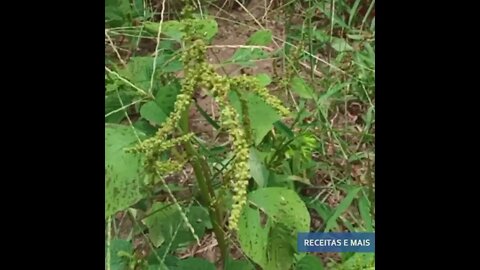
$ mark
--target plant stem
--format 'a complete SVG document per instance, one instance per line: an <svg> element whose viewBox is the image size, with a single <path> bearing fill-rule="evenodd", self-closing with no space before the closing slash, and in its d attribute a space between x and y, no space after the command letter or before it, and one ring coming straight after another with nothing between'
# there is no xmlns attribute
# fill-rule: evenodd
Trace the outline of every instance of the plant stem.
<svg viewBox="0 0 480 270"><path fill-rule="evenodd" d="M200 154L194 148L190 141L184 143L187 154L191 161L198 184L202 198L207 207L212 224L213 230L217 239L219 247L221 251L222 258L226 264L228 253L228 248L224 232L222 228L222 222L220 208L217 201L215 199L215 195L213 187L212 187L208 165ZM189 107L183 113L180 123L180 127L185 135L190 132L189 127L189 116L188 118Z"/></svg>

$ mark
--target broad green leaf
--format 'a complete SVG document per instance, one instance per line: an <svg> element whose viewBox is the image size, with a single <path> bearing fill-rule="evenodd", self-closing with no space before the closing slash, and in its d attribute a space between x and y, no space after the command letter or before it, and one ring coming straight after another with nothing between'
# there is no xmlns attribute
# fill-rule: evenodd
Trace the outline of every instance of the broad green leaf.
<svg viewBox="0 0 480 270"><path fill-rule="evenodd" d="M156 94L155 101L148 102L141 107L140 112L141 116L147 120L160 126L166 119L170 113L174 110L174 106L177 96L180 91L181 86L179 82L176 80L165 86L159 86Z"/></svg>
<svg viewBox="0 0 480 270"><path fill-rule="evenodd" d="M218 31L218 26L217 22L213 19L196 19L194 26L196 32L201 34L204 39L209 40L215 36ZM173 20L168 21L163 21L161 30L162 34L166 35L179 42L181 42L182 37L185 35L183 28L182 22ZM157 36L159 30L160 22L145 22L144 26L147 31Z"/></svg>
<svg viewBox="0 0 480 270"><path fill-rule="evenodd" d="M148 270L175 270L180 260L178 257L173 255L167 254L163 262L159 261L161 255L162 256L163 255L162 251L158 249L157 249L152 252L150 252L150 254L147 259L147 262L149 266Z"/></svg>
<svg viewBox="0 0 480 270"><path fill-rule="evenodd" d="M332 40L331 47L337 51L338 52L354 51L353 50L353 48L347 43L345 39L339 38L334 37Z"/></svg>
<svg viewBox="0 0 480 270"><path fill-rule="evenodd" d="M238 225L239 229L238 234L240 244L242 249L248 257L258 264L263 267L267 265L267 250L269 227L265 226L265 227L262 226L260 218L260 213L257 209L251 208L248 204L242 212Z"/></svg>
<svg viewBox="0 0 480 270"><path fill-rule="evenodd" d="M149 101L141 107L140 111L140 115L144 118L150 122L155 124L160 125L166 120L167 116L164 112L158 105L155 101Z"/></svg>
<svg viewBox="0 0 480 270"><path fill-rule="evenodd" d="M239 223L238 235L240 244L244 253L265 270L276 269L290 269L294 261L294 257L296 248L296 236L298 232L305 232L309 231L310 223L310 215L305 205L295 191L279 187L257 189L247 195L250 203L243 209ZM263 219L260 215L264 215Z"/></svg>
<svg viewBox="0 0 480 270"><path fill-rule="evenodd" d="M260 154L258 150L252 147L251 149L250 147L250 156L249 161L250 173L259 187L265 187L267 183L268 179L268 171L264 164L263 160L261 159Z"/></svg>
<svg viewBox="0 0 480 270"><path fill-rule="evenodd" d="M272 41L272 32L269 30L259 30L250 36L246 43L246 45L266 46L270 44Z"/></svg>
<svg viewBox="0 0 480 270"><path fill-rule="evenodd" d="M127 269L131 258L129 257L133 255L133 247L131 242L119 239L113 239L110 244L110 264L111 270L122 270Z"/></svg>
<svg viewBox="0 0 480 270"><path fill-rule="evenodd" d="M171 53L167 52L163 52L157 57L157 61L156 64L158 69L162 72L166 73L173 72L177 72L183 69L183 64L178 54Z"/></svg>
<svg viewBox="0 0 480 270"><path fill-rule="evenodd" d="M182 260L178 263L178 267L175 269L180 270L216 270L216 269L215 265L208 261L204 259L198 258L187 258L189 259Z"/></svg>
<svg viewBox="0 0 480 270"><path fill-rule="evenodd" d="M314 92L308 84L301 78L297 76L293 77L290 83L291 89L293 92L297 93L300 97L308 99L312 99L314 96Z"/></svg>
<svg viewBox="0 0 480 270"><path fill-rule="evenodd" d="M134 96L128 94L124 92L119 91L119 95L118 96L116 92L114 92L105 96L105 115L109 114L109 116L105 118L105 122L108 123L113 123L117 124L121 122L121 120L125 118L125 109L119 111L111 114L110 113L119 109L123 107L122 104L126 105L130 104L133 100ZM120 98L122 102L120 102L119 97L120 95Z"/></svg>
<svg viewBox="0 0 480 270"><path fill-rule="evenodd" d="M178 245L187 244L195 240L190 230L184 221L177 207L173 204L169 204L158 202L153 205L151 210L147 216L143 221L149 229L149 236L153 244L158 247L164 243L170 243L170 249L175 249ZM206 227L211 229L212 225L210 222L207 210L199 206L193 206L188 209L182 209L186 214L190 224L194 229L196 235L200 238L204 235Z"/></svg>
<svg viewBox="0 0 480 270"><path fill-rule="evenodd" d="M174 109L174 105L177 98L177 96L180 92L181 88L181 85L178 80L174 80L167 85L165 86L160 86L157 93L156 94L155 101L159 106L166 116L170 115L170 114Z"/></svg>
<svg viewBox="0 0 480 270"><path fill-rule="evenodd" d="M292 239L292 238L296 239L296 233L292 233L292 232L288 226L281 223L277 223L270 229L269 236L269 241L267 247L267 258L269 258L265 267L266 270L270 269L274 270L279 269L289 270L294 262L295 258L296 250L296 244Z"/></svg>
<svg viewBox="0 0 480 270"><path fill-rule="evenodd" d="M297 264L295 270L323 270L324 268L320 259L320 258L310 254L306 254Z"/></svg>
<svg viewBox="0 0 480 270"><path fill-rule="evenodd" d="M226 264L225 270L255 270L253 263L252 263L247 260L234 260L230 258L228 260L227 266Z"/></svg>
<svg viewBox="0 0 480 270"><path fill-rule="evenodd" d="M348 208L351 204L352 202L355 198L357 194L361 189L361 187L354 187L349 190L346 196L342 201L337 207L331 217L330 216L328 220L326 223L326 227L324 231L329 232L336 224L337 220Z"/></svg>
<svg viewBox="0 0 480 270"><path fill-rule="evenodd" d="M255 144L258 145L272 128L274 123L281 119L277 112L271 106L267 104L257 95L253 93L246 93L246 98L248 106L248 115L249 113L251 127L253 131L253 136ZM229 94L230 101L238 113L242 112L240 102L236 92L232 91Z"/></svg>
<svg viewBox="0 0 480 270"><path fill-rule="evenodd" d="M262 73L255 75L255 76L259 82L261 86L265 87L265 86L269 85L272 81L271 77L269 75L264 73Z"/></svg>
<svg viewBox="0 0 480 270"><path fill-rule="evenodd" d="M127 78L129 81L139 88L147 91L150 86L151 75L153 71L153 58L146 56L141 56L137 57L132 57L129 61L127 65L127 70L121 70L120 74Z"/></svg>
<svg viewBox="0 0 480 270"><path fill-rule="evenodd" d="M269 58L270 54L259 48L240 48L235 51L234 55L230 58L229 62L241 65L242 66L247 67L254 66L255 64L255 60L259 60Z"/></svg>
<svg viewBox="0 0 480 270"><path fill-rule="evenodd" d="M132 146L137 142L137 138L131 127L120 125L108 124L105 128L105 157L106 183L105 218L119 211L126 209L140 200L143 196L140 191L142 184L142 168L141 156L134 154L125 152L124 149ZM142 139L145 135L138 131L137 134Z"/></svg>
<svg viewBox="0 0 480 270"><path fill-rule="evenodd" d="M163 21L163 22L160 29L160 23L158 22L154 22L148 21L144 22L144 29L148 32L156 36L158 34L159 28L161 31L161 33L179 42L180 42L184 34L184 32L182 32L182 26L181 22L173 20L169 20L171 21Z"/></svg>
<svg viewBox="0 0 480 270"><path fill-rule="evenodd" d="M128 18L132 15L132 11L129 0L105 0L105 18L107 22L109 27L116 27L126 25L131 25L131 20Z"/></svg>
<svg viewBox="0 0 480 270"><path fill-rule="evenodd" d="M146 134L147 137L153 136L155 133L157 129L153 126L146 120L144 119L140 119L136 121L135 122L133 125L134 126L136 130L138 130L143 133Z"/></svg>
<svg viewBox="0 0 480 270"><path fill-rule="evenodd" d="M178 211L175 205L171 205L159 202L156 202L152 207L147 217L143 220L144 224L148 227L149 231L148 236L155 247L159 247L165 240L166 237L169 237L169 233L173 233L176 228L172 224L178 224L180 218L182 218L178 215Z"/></svg>
<svg viewBox="0 0 480 270"><path fill-rule="evenodd" d="M271 172L269 174L268 186L271 187L282 187L290 189L292 189L294 188L294 184L290 179L288 173L289 175L289 172L285 172L288 174L279 174Z"/></svg>

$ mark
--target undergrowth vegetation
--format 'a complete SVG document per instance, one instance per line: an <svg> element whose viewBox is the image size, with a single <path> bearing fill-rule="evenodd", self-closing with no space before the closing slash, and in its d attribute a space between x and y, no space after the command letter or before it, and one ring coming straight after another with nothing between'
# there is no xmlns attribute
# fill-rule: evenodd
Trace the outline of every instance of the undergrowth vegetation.
<svg viewBox="0 0 480 270"><path fill-rule="evenodd" d="M296 234L300 232L375 232L375 144L375 2L355 0L307 0L299 1L261 0L189 1L105 0L105 189L105 269L219 269L236 270L261 269L374 269L374 253L309 254L297 252ZM243 44L232 43L240 34L231 29L249 30ZM268 63L268 69L259 70L260 63ZM230 55L218 53L227 49L232 50Z"/></svg>

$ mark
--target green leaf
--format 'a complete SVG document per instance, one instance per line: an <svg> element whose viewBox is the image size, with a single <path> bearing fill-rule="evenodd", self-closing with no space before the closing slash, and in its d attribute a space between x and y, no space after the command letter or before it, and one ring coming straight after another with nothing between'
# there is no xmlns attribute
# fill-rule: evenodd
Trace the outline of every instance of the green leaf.
<svg viewBox="0 0 480 270"><path fill-rule="evenodd" d="M131 57L127 65L127 70L121 70L120 74L127 78L128 80L136 86L146 91L149 89L150 85L151 75L153 71L153 58L146 56L141 56L137 57Z"/></svg>
<svg viewBox="0 0 480 270"><path fill-rule="evenodd" d="M131 127L120 125L108 124L105 128L105 157L106 183L105 218L119 211L126 209L140 200L143 196L140 190L142 185L141 178L143 169L141 160L141 156L134 154L125 152L124 149L132 146L137 142L137 138ZM142 139L145 135L138 131L137 134Z"/></svg>
<svg viewBox="0 0 480 270"><path fill-rule="evenodd" d="M250 156L249 161L250 173L253 178L259 187L265 187L267 183L268 179L268 171L264 164L263 160L260 158L260 154L258 150L252 147L251 149L250 147Z"/></svg>
<svg viewBox="0 0 480 270"><path fill-rule="evenodd" d="M234 260L229 257L228 262L225 268L225 270L255 270L255 268L253 264L247 260Z"/></svg>
<svg viewBox="0 0 480 270"><path fill-rule="evenodd" d="M195 240L190 230L184 221L177 207L173 204L169 204L160 202L156 202L147 216L143 221L145 225L149 228L149 237L153 244L157 247L161 246L164 243L171 243L170 249L173 250L179 245L183 244L187 244ZM212 227L207 210L199 206L193 206L188 209L183 209L190 223L194 229L196 235L200 238L204 235L206 227L207 229Z"/></svg>
<svg viewBox="0 0 480 270"><path fill-rule="evenodd" d="M281 174L277 174L272 172L269 175L268 187L282 187L290 189L294 189L294 185L292 181L290 180L289 175Z"/></svg>
<svg viewBox="0 0 480 270"><path fill-rule="evenodd" d="M270 44L272 41L272 32L269 30L259 30L250 36L246 43L246 45L266 46Z"/></svg>
<svg viewBox="0 0 480 270"><path fill-rule="evenodd" d="M134 96L128 94L124 92L119 92L119 94L115 93L111 93L111 94L105 96L105 115L109 114L111 112L119 109L122 108L122 103L123 102L124 105L130 104L133 100ZM109 115L109 116L105 118L105 122L110 123L115 123L117 124L121 122L125 117L125 109L119 111ZM122 101L121 103L119 99L119 95Z"/></svg>
<svg viewBox="0 0 480 270"><path fill-rule="evenodd" d="M178 263L178 267L177 270L216 270L216 269L215 265L208 261L204 259L198 258L187 258L189 259L182 260Z"/></svg>
<svg viewBox="0 0 480 270"><path fill-rule="evenodd" d="M335 269L346 269L344 270L351 269L374 270L375 268L375 257L374 253L356 253L346 261L342 263L341 263L340 267Z"/></svg>
<svg viewBox="0 0 480 270"><path fill-rule="evenodd" d="M196 32L201 34L205 40L211 40L215 36L218 31L218 26L217 22L213 19L196 19L194 26ZM170 37L178 42L180 42L185 33L183 29L183 23L179 21L172 20L168 21L163 21L162 26L161 32L165 35ZM154 22L144 22L144 26L146 30L152 34L157 35L159 29L160 23Z"/></svg>
<svg viewBox="0 0 480 270"><path fill-rule="evenodd" d="M294 134L292 130L286 125L282 122L280 121L278 121L274 123L275 128L276 128L284 135L289 139L293 139L294 138Z"/></svg>
<svg viewBox="0 0 480 270"><path fill-rule="evenodd" d="M133 254L133 247L131 242L119 239L115 239L111 241L110 246L110 264L111 270L123 270L128 268L129 262L131 258L128 256Z"/></svg>
<svg viewBox="0 0 480 270"><path fill-rule="evenodd" d="M272 82L272 81L271 77L267 74L263 73L259 73L261 74L256 74L255 76L259 82L261 87L262 86L264 87L268 85Z"/></svg>
<svg viewBox="0 0 480 270"><path fill-rule="evenodd" d="M173 224L178 224L180 218L181 218L175 205L170 205L160 202L158 202L153 205L149 214L143 221L149 230L148 236L155 247L159 247L164 242L166 237L169 237L169 232L173 233L176 229Z"/></svg>
<svg viewBox="0 0 480 270"><path fill-rule="evenodd" d="M322 203L319 201L315 201L308 206L312 208L318 213L323 222L326 222L333 213L333 212L329 205ZM334 227L337 227L336 223Z"/></svg>
<svg viewBox="0 0 480 270"><path fill-rule="evenodd" d="M174 109L174 105L177 98L177 96L180 92L181 88L181 84L178 80L174 80L167 85L165 86L160 86L158 91L156 94L155 100L156 102L164 113L164 114L168 116Z"/></svg>
<svg viewBox="0 0 480 270"><path fill-rule="evenodd" d="M177 72L183 69L183 64L178 54L166 52L162 52L157 58L157 63L156 61L157 68L161 70L161 72L167 73L172 72Z"/></svg>
<svg viewBox="0 0 480 270"><path fill-rule="evenodd" d="M238 64L244 67L250 67L255 65L255 61L268 58L270 54L259 48L240 48L235 51L235 52L233 56L227 62Z"/></svg>
<svg viewBox="0 0 480 270"><path fill-rule="evenodd" d="M143 119L140 119L136 121L135 122L133 125L135 128L137 130L145 134L146 134L147 137L149 137L153 136L156 132L157 128L156 128L150 124L147 120Z"/></svg>
<svg viewBox="0 0 480 270"><path fill-rule="evenodd" d="M195 104L196 108L199 112L209 124L213 126L216 130L220 130L221 126L213 119L210 116L198 103L198 102L193 103Z"/></svg>
<svg viewBox="0 0 480 270"><path fill-rule="evenodd" d="M301 78L297 76L293 77L290 83L291 88L293 92L297 93L300 97L308 99L312 99L314 96L314 92L308 84Z"/></svg>
<svg viewBox="0 0 480 270"><path fill-rule="evenodd" d="M258 264L265 270L274 269L290 269L294 261L294 257L296 249L296 236L298 232L304 232L309 231L310 223L310 215L305 205L295 191L284 188L276 187L257 189L248 194L248 200L252 203L244 207L239 222L238 236L241 247L245 254ZM261 215L265 216L261 220Z"/></svg>
<svg viewBox="0 0 480 270"><path fill-rule="evenodd" d="M320 259L318 257L308 254L307 253L297 264L295 270L314 270L312 269L319 270L323 270L324 268L322 264Z"/></svg>
<svg viewBox="0 0 480 270"><path fill-rule="evenodd" d="M181 22L173 20L169 20L171 21L164 21L161 26L161 30L162 34L163 34L179 42L180 42L184 34L184 32L182 32L182 26ZM143 25L144 25L144 29L148 32L156 36L157 36L159 28L160 28L160 24L161 23L157 22L146 21Z"/></svg>
<svg viewBox="0 0 480 270"><path fill-rule="evenodd" d="M149 101L141 107L140 111L140 115L144 118L150 122L155 124L160 125L166 120L167 116L160 107L159 107L157 103L153 101Z"/></svg>
<svg viewBox="0 0 480 270"><path fill-rule="evenodd" d="M292 176L288 176L288 179L291 181L296 181L304 184L309 186L313 186L312 185L309 179L307 178L302 177L294 175L290 175Z"/></svg>
<svg viewBox="0 0 480 270"><path fill-rule="evenodd" d="M337 51L338 52L340 52L353 51L353 47L350 46L345 39L339 38L334 37L332 40L331 47Z"/></svg>
<svg viewBox="0 0 480 270"><path fill-rule="evenodd" d="M260 97L253 93L246 93L246 97L251 127L253 132L253 136L255 144L258 145L272 128L274 123L281 119L276 110L269 105L264 102ZM229 96L230 100L235 109L241 114L242 120L243 118L240 102L238 96L235 91L230 91Z"/></svg>
<svg viewBox="0 0 480 270"><path fill-rule="evenodd" d="M351 188L348 192L347 195L337 207L331 217L330 216L328 220L326 223L326 227L324 231L327 232L331 230L336 224L336 221L340 216L342 214L346 211L351 204L354 199L359 191L361 190L361 187L353 187L355 188Z"/></svg>
<svg viewBox="0 0 480 270"><path fill-rule="evenodd" d="M365 226L366 231L371 232L373 232L372 218L371 215L370 207L370 203L367 196L364 193L359 199L358 204L359 202L359 211Z"/></svg>

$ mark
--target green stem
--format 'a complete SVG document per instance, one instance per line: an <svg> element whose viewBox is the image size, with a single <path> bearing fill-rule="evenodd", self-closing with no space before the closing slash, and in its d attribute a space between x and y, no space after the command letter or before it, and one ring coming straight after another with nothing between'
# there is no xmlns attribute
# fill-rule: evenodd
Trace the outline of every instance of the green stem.
<svg viewBox="0 0 480 270"><path fill-rule="evenodd" d="M195 176L197 180L202 199L207 206L213 229L218 242L222 257L226 265L228 254L228 248L224 232L222 228L222 222L220 208L217 200L215 200L215 194L212 185L208 165L201 155L194 148L190 141L184 142L184 144L188 157L191 158ZM183 113L180 123L180 126L184 134L190 133L189 126L189 119L188 115L189 109L187 108Z"/></svg>

